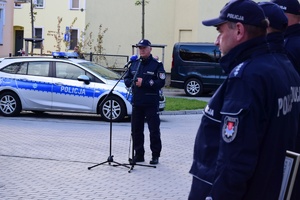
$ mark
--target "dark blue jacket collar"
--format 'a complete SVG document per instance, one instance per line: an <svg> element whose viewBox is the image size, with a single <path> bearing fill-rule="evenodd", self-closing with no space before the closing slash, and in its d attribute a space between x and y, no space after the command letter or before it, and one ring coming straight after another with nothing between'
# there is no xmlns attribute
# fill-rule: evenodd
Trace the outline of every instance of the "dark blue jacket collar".
<svg viewBox="0 0 300 200"><path fill-rule="evenodd" d="M253 56L259 55L263 53L269 52L268 46L265 37L258 37L249 40L235 47L229 51L229 53L224 56L220 59L220 64L226 74L229 74L234 67Z"/></svg>
<svg viewBox="0 0 300 200"><path fill-rule="evenodd" d="M141 60L143 64L144 65L148 64L150 61L151 59L152 61L153 57L151 53L149 56L150 57L145 58L141 58Z"/></svg>
<svg viewBox="0 0 300 200"><path fill-rule="evenodd" d="M274 52L281 53L285 53L284 44L284 36L283 32L272 32L267 35L267 41L269 45L270 51L276 53Z"/></svg>
<svg viewBox="0 0 300 200"><path fill-rule="evenodd" d="M299 36L300 30L300 24L293 24L295 25L288 26L284 34L285 39L287 37Z"/></svg>

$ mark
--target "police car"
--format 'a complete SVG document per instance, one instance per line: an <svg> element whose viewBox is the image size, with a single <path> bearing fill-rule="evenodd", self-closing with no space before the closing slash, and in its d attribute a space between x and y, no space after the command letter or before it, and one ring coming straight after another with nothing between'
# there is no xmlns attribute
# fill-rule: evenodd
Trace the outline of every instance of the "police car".
<svg viewBox="0 0 300 200"><path fill-rule="evenodd" d="M132 107L131 103L132 95L122 80L118 82L120 75L104 67L92 62L80 59L74 58L68 54L61 52L55 52L52 57L22 57L0 58L0 113L4 116L17 116L22 110L31 111L35 113L50 112L66 112L89 113L100 114L105 121L122 121L126 116L130 116L132 112ZM165 97L162 95L160 103L160 110L163 110L165 106ZM114 86L112 94L108 95Z"/></svg>

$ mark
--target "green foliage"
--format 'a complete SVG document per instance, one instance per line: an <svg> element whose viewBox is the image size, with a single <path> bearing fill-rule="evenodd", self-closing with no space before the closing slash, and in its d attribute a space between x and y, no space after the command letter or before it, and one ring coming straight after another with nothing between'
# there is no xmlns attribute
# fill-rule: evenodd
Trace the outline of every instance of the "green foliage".
<svg viewBox="0 0 300 200"><path fill-rule="evenodd" d="M30 15L31 22L34 22L35 20L35 18L37 14L37 12L32 11L35 9L36 5L37 4L31 3L31 7L29 15Z"/></svg>
<svg viewBox="0 0 300 200"><path fill-rule="evenodd" d="M137 6L142 5L142 0L139 0L135 2L136 7ZM149 2L150 1L145 1L145 4L148 4Z"/></svg>
<svg viewBox="0 0 300 200"><path fill-rule="evenodd" d="M98 32L96 36L96 43L93 47L93 45L95 41L94 39L95 37L93 33L94 32L89 32L87 31L90 25L90 23L89 23L85 26L84 31L82 31L80 35L80 39L78 43L80 50L87 50L97 55L93 56L93 61L99 64L100 60L105 60L105 57L102 55L104 51L103 42L104 35L108 29L106 27L103 31L103 28L101 24L100 24L98 28ZM83 52L85 51L80 51Z"/></svg>
<svg viewBox="0 0 300 200"><path fill-rule="evenodd" d="M81 31L78 43L77 45L79 46L79 51L83 53L85 49L86 50L93 53L98 55L93 57L95 62L99 62L101 60L105 60L105 57L101 55L104 51L103 43L104 35L108 29L107 28L103 29L102 25L100 24L98 29L98 33L94 36L93 32L88 32L89 26L90 28L90 23L87 23L83 31ZM56 50L57 51L61 51L61 47L62 43L63 42L65 46L65 51L69 50L70 43L69 41L65 41L63 40L65 32L61 30L61 25L63 18L61 17L57 17L58 22L56 31L48 31L47 35L49 36L53 36L56 42L54 46ZM71 31L73 27L77 20L77 17L75 17L70 26L69 31ZM94 46L95 39L93 38L96 38L96 43ZM46 52L50 53L53 51L48 51Z"/></svg>
<svg viewBox="0 0 300 200"><path fill-rule="evenodd" d="M57 17L58 22L57 26L57 30L55 31L48 31L47 35L49 36L53 36L55 38L56 44L54 46L56 49L56 51L61 51L61 42L63 41L63 37L64 33L61 30L61 25L62 19L61 17ZM48 53L50 53L53 51L48 51Z"/></svg>
<svg viewBox="0 0 300 200"><path fill-rule="evenodd" d="M192 110L203 109L207 104L207 102L199 100L194 99L190 99L171 97L166 97L166 106L165 110L168 111L188 110Z"/></svg>

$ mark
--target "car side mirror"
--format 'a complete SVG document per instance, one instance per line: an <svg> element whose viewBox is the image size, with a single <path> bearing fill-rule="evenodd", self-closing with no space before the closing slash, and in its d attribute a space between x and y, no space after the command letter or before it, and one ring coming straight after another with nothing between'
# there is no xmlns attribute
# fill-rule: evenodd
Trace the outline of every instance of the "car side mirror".
<svg viewBox="0 0 300 200"><path fill-rule="evenodd" d="M90 78L88 76L84 75L79 75L81 76L78 76L77 80L79 81L83 81L84 83L88 85L90 82Z"/></svg>

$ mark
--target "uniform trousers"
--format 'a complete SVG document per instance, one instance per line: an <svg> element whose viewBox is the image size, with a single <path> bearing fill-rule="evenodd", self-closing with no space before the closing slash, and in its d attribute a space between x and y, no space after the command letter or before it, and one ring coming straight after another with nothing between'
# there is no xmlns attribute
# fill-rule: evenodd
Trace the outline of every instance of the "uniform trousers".
<svg viewBox="0 0 300 200"><path fill-rule="evenodd" d="M155 157L160 157L160 153L162 148L160 128L160 120L158 112L158 105L155 105L151 106L133 106L132 119L132 130L133 144L136 156L144 156L145 151L144 146L144 128L145 120L146 120L150 134L150 148L152 152L152 156Z"/></svg>

